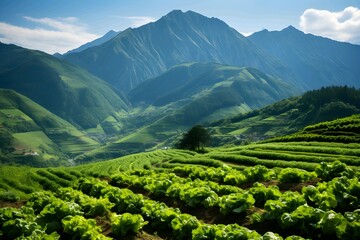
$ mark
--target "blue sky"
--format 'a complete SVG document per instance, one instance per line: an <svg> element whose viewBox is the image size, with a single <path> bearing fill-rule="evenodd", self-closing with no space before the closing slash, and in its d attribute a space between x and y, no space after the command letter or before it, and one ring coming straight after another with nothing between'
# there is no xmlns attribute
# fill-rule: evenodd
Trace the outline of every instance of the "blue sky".
<svg viewBox="0 0 360 240"><path fill-rule="evenodd" d="M50 53L59 52L63 53L101 36L110 30L123 30L129 27L137 27L151 21L155 21L174 9L195 11L209 17L216 17L224 21L229 25L245 35L264 29L273 30L280 30L291 25L303 31L331 38L337 40L360 44L360 0L354 0L259 0L129 0L60 0L0 0L0 42L13 43L24 47L41 50Z"/></svg>

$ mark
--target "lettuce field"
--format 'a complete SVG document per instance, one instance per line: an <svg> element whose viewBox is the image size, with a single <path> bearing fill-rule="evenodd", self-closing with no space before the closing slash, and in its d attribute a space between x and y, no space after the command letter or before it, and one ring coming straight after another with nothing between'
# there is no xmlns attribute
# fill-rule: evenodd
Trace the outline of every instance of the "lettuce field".
<svg viewBox="0 0 360 240"><path fill-rule="evenodd" d="M8 166L0 166L0 239L145 239L149 240L162 239L297 239L360 239L360 185L359 181L360 145L357 141L348 143L344 139L358 139L357 116L348 119L352 126L347 128L344 119L306 128L302 133L256 144L208 149L207 153L202 154L181 150L162 150L132 155L113 160L64 168L39 168ZM316 137L318 141L302 140L310 135ZM341 125L337 128L331 127L337 123Z"/></svg>

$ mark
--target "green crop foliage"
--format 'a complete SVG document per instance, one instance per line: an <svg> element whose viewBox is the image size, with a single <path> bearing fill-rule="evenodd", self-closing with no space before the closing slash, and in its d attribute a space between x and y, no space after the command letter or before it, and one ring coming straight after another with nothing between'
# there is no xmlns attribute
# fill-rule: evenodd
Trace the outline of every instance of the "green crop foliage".
<svg viewBox="0 0 360 240"><path fill-rule="evenodd" d="M93 219L86 219L82 216L76 216L68 216L62 219L62 225L65 233L66 233L72 236L72 239L92 239L107 240L112 239L101 234L101 228L96 225L96 221Z"/></svg>
<svg viewBox="0 0 360 240"><path fill-rule="evenodd" d="M144 221L143 217L141 215L135 214L125 213L120 215L114 214L111 217L111 224L113 232L116 236L121 237L125 236L130 232L134 233L138 233L141 228L149 222Z"/></svg>

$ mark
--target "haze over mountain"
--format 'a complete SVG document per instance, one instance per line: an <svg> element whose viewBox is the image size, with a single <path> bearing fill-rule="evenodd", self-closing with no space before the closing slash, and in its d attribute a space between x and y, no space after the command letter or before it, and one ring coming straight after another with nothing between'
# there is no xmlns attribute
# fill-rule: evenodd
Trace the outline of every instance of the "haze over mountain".
<svg viewBox="0 0 360 240"><path fill-rule="evenodd" d="M95 127L106 118L113 115L117 112L128 109L128 103L125 97L108 84L84 70L78 67L58 59L52 56L39 51L28 50L14 45L8 45L0 43L0 55L2 56L0 60L0 87L14 90L30 98L53 113L83 128L91 128Z"/></svg>
<svg viewBox="0 0 360 240"><path fill-rule="evenodd" d="M221 20L214 18L208 18L192 11L185 12L174 10L154 23L150 23L138 28L125 30L112 39L101 45L76 53L66 55L65 59L82 67L97 76L105 80L124 92L128 92L146 79L152 78L164 72L175 65L187 62L214 62L232 65L253 67L275 76L287 76L287 80L291 81L290 74L283 64L267 54L246 38Z"/></svg>
<svg viewBox="0 0 360 240"><path fill-rule="evenodd" d="M237 66L244 66L256 68L267 74L280 77L284 80L297 86L300 91L316 89L322 86L339 85L360 86L357 77L360 73L356 63L360 61L360 46L347 43L343 43L309 34L305 34L291 26L281 31L270 32L266 30L256 33L246 38L217 18L208 18L197 13L189 11L184 13L178 10L174 10L157 21L134 29L129 28L104 44L77 53L67 54L65 59L86 69L124 92L128 92L144 80L155 77L175 65L187 62L213 62Z"/></svg>
<svg viewBox="0 0 360 240"><path fill-rule="evenodd" d="M77 48L69 51L66 53L64 55L77 52L80 52L92 47L100 45L106 42L116 36L116 35L120 33L112 30L111 30L108 32L103 36L85 44L84 44Z"/></svg>
<svg viewBox="0 0 360 240"><path fill-rule="evenodd" d="M338 42L333 40L304 33L291 26L290 26L281 31L269 31L265 30L255 33L248 37L253 42L264 50L275 56L292 69L295 75L296 80L302 82L307 89L316 89L323 86L338 85L344 85L360 87L360 70L359 66L360 60L360 46L342 42Z"/></svg>

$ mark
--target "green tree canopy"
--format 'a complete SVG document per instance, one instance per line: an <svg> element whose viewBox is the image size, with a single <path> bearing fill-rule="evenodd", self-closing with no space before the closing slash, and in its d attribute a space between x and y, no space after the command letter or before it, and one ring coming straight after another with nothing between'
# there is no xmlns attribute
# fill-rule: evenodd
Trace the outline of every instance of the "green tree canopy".
<svg viewBox="0 0 360 240"><path fill-rule="evenodd" d="M203 150L203 149L209 141L210 139L210 135L206 129L200 125L195 125L197 126L192 127L188 132L184 134L182 138L177 142L176 147L182 149L186 149L194 151L198 151Z"/></svg>

